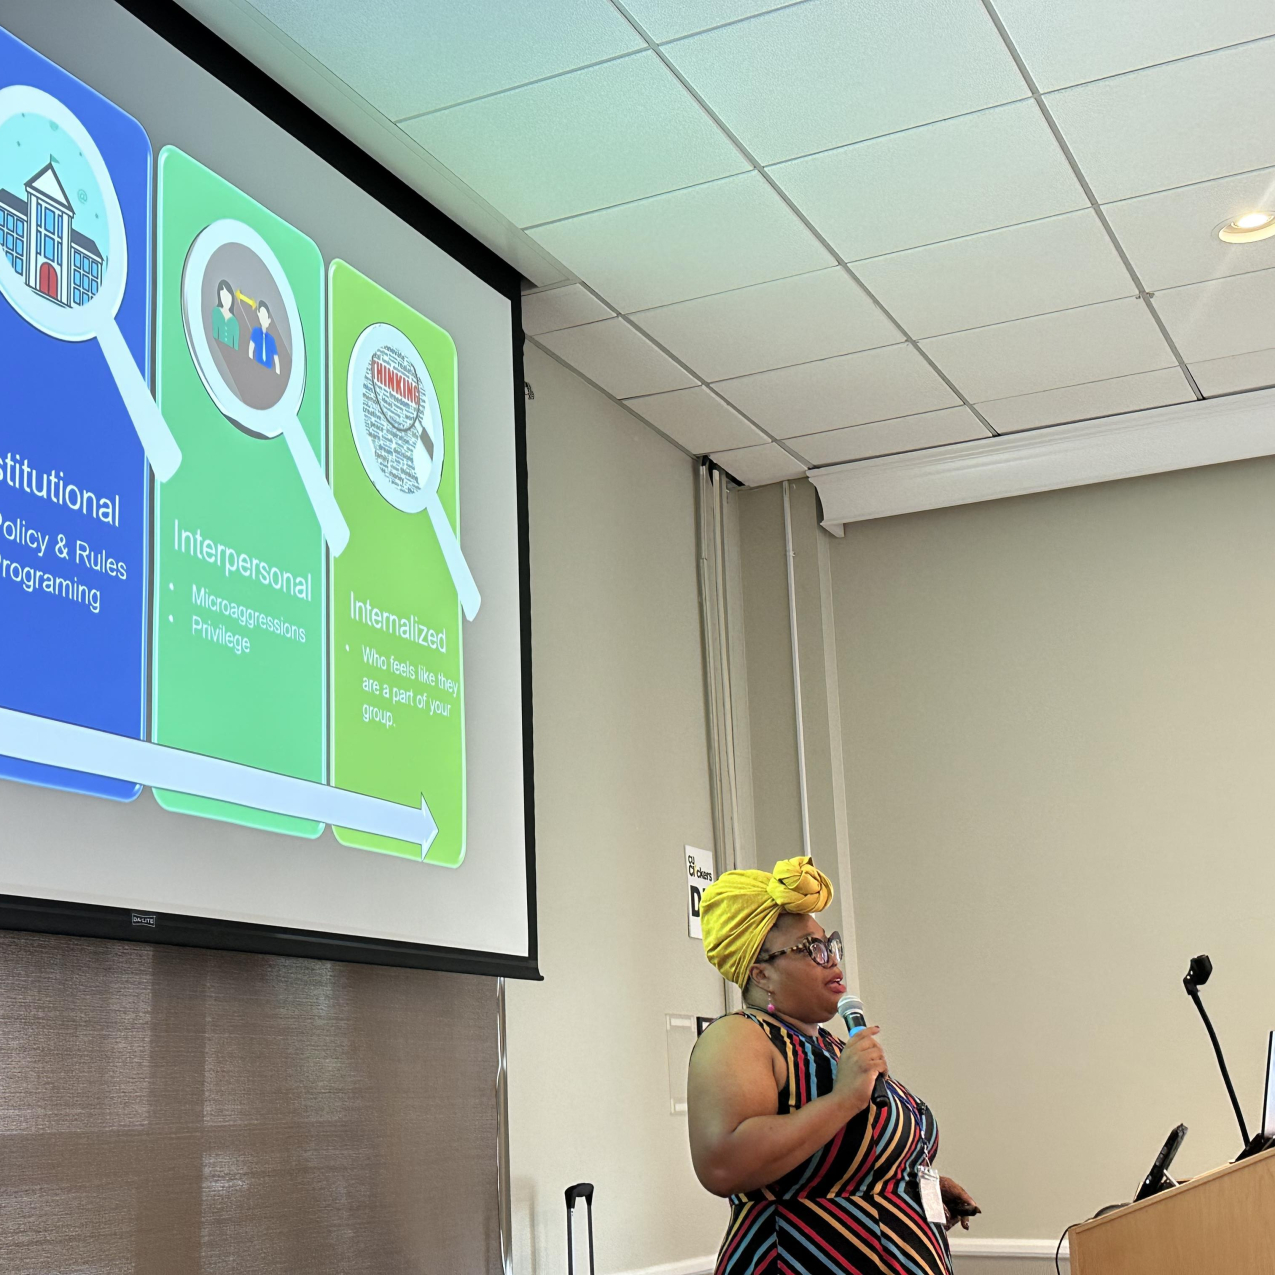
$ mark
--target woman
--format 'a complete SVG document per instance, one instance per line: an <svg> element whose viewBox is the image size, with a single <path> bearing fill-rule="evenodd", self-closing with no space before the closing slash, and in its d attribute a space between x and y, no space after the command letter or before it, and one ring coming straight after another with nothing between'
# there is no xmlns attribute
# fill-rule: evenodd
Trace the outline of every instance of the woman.
<svg viewBox="0 0 1275 1275"><path fill-rule="evenodd" d="M708 1191L731 1198L731 1220L716 1264L716 1275L802 1274L807 1275L952 1275L945 1230L980 1210L962 1188L944 1177L931 1186L938 1131L929 1109L894 1078L887 1078L888 1107L871 1105L876 1075L889 1073L874 1026L843 1042L823 1028L846 989L840 967L841 937L826 934L812 916L832 900L831 884L807 857L778 862L773 872L728 872L706 890L701 902L703 940L710 962L743 990L744 1010L716 1021L703 1034L692 1053L688 1085L691 1150L696 1174ZM929 1222L921 1196L921 1179L931 1199Z"/></svg>
<svg viewBox="0 0 1275 1275"><path fill-rule="evenodd" d="M237 351L239 347L239 322L233 311L234 291L227 280L223 279L218 283L216 294L217 302L212 311L212 319L213 335L215 340Z"/></svg>

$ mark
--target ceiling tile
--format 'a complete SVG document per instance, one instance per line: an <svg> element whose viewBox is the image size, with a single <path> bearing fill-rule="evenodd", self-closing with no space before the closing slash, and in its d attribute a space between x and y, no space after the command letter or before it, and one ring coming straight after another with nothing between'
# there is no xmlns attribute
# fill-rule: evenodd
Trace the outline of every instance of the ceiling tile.
<svg viewBox="0 0 1275 1275"><path fill-rule="evenodd" d="M1275 386L1275 349L1267 349L1219 359L1188 364L1201 391L1207 396L1220 395L1238 391Z"/></svg>
<svg viewBox="0 0 1275 1275"><path fill-rule="evenodd" d="M577 326L613 316L613 311L579 284L570 284L548 290L524 294L522 298L523 331L529 335L536 335L569 327Z"/></svg>
<svg viewBox="0 0 1275 1275"><path fill-rule="evenodd" d="M772 435L783 439L957 405L959 399L916 351L909 345L896 345L720 382L714 387Z"/></svg>
<svg viewBox="0 0 1275 1275"><path fill-rule="evenodd" d="M1218 239L1214 229L1224 222L1257 209L1275 209L1275 168L1219 179L1107 205L1104 212L1147 289L1154 290L1275 266L1275 237L1245 244L1227 244Z"/></svg>
<svg viewBox="0 0 1275 1275"><path fill-rule="evenodd" d="M757 486L804 476L806 467L773 442L765 445L720 451L712 454L712 459L747 486Z"/></svg>
<svg viewBox="0 0 1275 1275"><path fill-rule="evenodd" d="M1133 295L1135 286L1093 210L1084 210L855 263L855 272L913 337L925 337Z"/></svg>
<svg viewBox="0 0 1275 1275"><path fill-rule="evenodd" d="M707 380L718 380L897 342L902 339L896 328L842 269L836 267L633 314L632 319Z"/></svg>
<svg viewBox="0 0 1275 1275"><path fill-rule="evenodd" d="M694 385L694 379L621 318L615 318L546 334L536 338L539 343L617 398L624 398Z"/></svg>
<svg viewBox="0 0 1275 1275"><path fill-rule="evenodd" d="M970 410L962 406L894 420L883 421L792 438L788 444L813 465L826 465L921 449L989 437L989 433Z"/></svg>
<svg viewBox="0 0 1275 1275"><path fill-rule="evenodd" d="M1275 347L1275 268L1157 292L1154 303L1166 326L1188 364Z"/></svg>
<svg viewBox="0 0 1275 1275"><path fill-rule="evenodd" d="M1029 101L996 108L779 165L768 171L844 257L852 261L1083 208L1088 202L1034 102Z"/></svg>
<svg viewBox="0 0 1275 1275"><path fill-rule="evenodd" d="M654 53L648 51L421 117L402 126L436 158L519 227L523 227L630 201L744 171L750 166Z"/></svg>
<svg viewBox="0 0 1275 1275"><path fill-rule="evenodd" d="M624 312L645 309L830 266L834 260L757 173L749 173L543 226L531 232L533 238Z"/></svg>
<svg viewBox="0 0 1275 1275"><path fill-rule="evenodd" d="M626 8L657 43L779 8L793 0L626 0Z"/></svg>
<svg viewBox="0 0 1275 1275"><path fill-rule="evenodd" d="M1069 0L1065 3L1043 3L1039 0L996 0L996 9L1040 90L1046 91L1137 69L1275 33L1275 7L1267 0L1227 0L1211 3L1191 0Z"/></svg>
<svg viewBox="0 0 1275 1275"><path fill-rule="evenodd" d="M1104 203L1275 164L1275 135L1265 114L1254 105L1265 102L1275 73L1275 40L1268 40L1208 54L1048 95L1045 100L1099 201Z"/></svg>
<svg viewBox="0 0 1275 1275"><path fill-rule="evenodd" d="M1028 90L979 0L904 0L866 4L859 0L811 0L669 45L664 52L754 156L764 165L1026 97Z"/></svg>
<svg viewBox="0 0 1275 1275"><path fill-rule="evenodd" d="M628 406L695 454L704 454L717 450L757 445L770 441L764 433L749 422L714 393L702 387L696 387L626 400Z"/></svg>
<svg viewBox="0 0 1275 1275"><path fill-rule="evenodd" d="M392 120L459 102L645 47L645 43L607 0L485 0L480 4L427 5L414 0L270 0L249 0L255 8Z"/></svg>
<svg viewBox="0 0 1275 1275"><path fill-rule="evenodd" d="M1174 366L1176 361L1142 301L1124 299L934 338L923 342L923 347L973 403Z"/></svg>
<svg viewBox="0 0 1275 1275"><path fill-rule="evenodd" d="M1181 369L1176 367L976 404L998 434L1129 412L1191 400L1195 397Z"/></svg>

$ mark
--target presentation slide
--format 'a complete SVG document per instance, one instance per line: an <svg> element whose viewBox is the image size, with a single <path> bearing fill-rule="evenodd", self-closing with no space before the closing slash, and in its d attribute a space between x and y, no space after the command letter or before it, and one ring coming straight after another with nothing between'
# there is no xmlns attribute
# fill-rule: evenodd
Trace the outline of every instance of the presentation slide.
<svg viewBox="0 0 1275 1275"><path fill-rule="evenodd" d="M291 933L327 936L353 958L428 962L442 951L450 968L535 973L526 773L527 695L514 336L515 277L494 277L486 258L453 256L330 163L271 118L268 99L227 83L110 0L69 0L54 7L0 2L0 674L0 892L12 911L37 901L119 910L151 938L189 942L189 922L221 924L221 944L272 951Z"/></svg>

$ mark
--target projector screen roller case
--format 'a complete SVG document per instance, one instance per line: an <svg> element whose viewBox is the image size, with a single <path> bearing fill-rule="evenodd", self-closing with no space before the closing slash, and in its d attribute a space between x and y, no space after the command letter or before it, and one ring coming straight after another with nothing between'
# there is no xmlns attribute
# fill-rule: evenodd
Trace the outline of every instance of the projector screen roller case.
<svg viewBox="0 0 1275 1275"><path fill-rule="evenodd" d="M517 276L173 7L159 33L115 3L69 0L64 7L0 6L0 574L0 926L535 976L534 863L530 834L525 489L520 417Z"/></svg>

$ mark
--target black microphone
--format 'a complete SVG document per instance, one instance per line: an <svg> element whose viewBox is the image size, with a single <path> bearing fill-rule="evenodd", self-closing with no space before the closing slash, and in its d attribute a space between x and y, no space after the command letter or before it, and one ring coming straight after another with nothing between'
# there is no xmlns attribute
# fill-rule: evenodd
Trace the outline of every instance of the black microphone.
<svg viewBox="0 0 1275 1275"><path fill-rule="evenodd" d="M846 993L839 998L837 1008L851 1036L857 1032L865 1029L868 1025L866 1014L862 1001L851 993ZM884 1074L878 1073L875 1078L872 1094L872 1101L879 1109L889 1106L889 1097Z"/></svg>
<svg viewBox="0 0 1275 1275"><path fill-rule="evenodd" d="M1198 993L1198 988L1206 984L1212 973L1212 964L1208 955L1198 955L1190 961L1188 972L1183 980L1185 990L1194 1003L1202 1018L1212 1044L1241 1133L1244 1147L1249 1149L1250 1139L1242 1111L1216 1034Z"/></svg>

